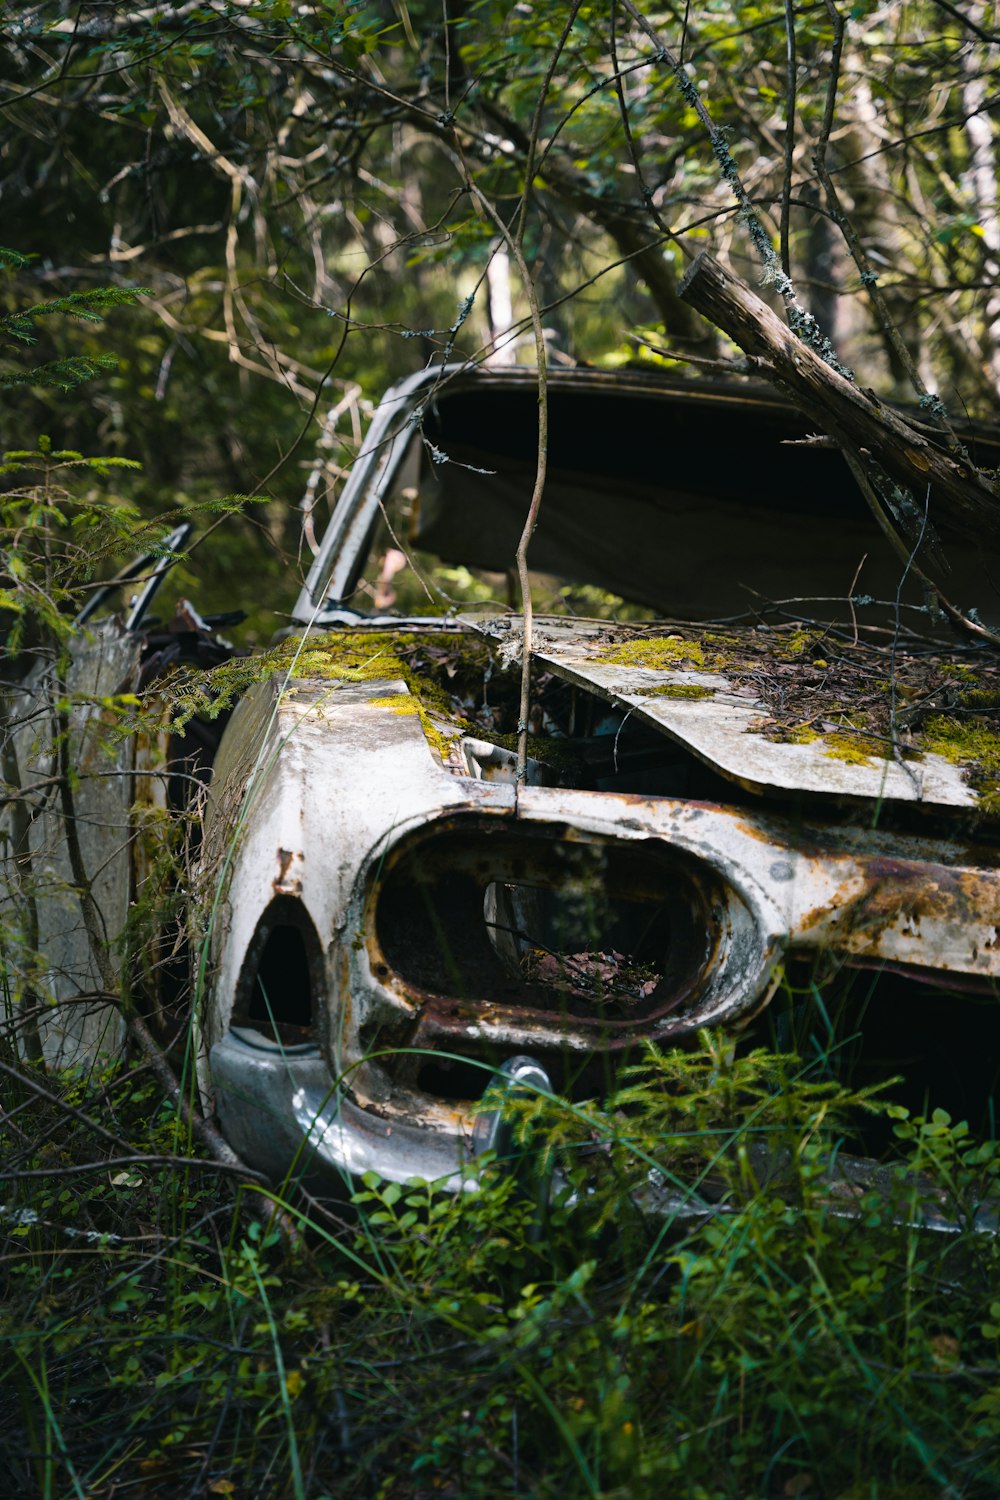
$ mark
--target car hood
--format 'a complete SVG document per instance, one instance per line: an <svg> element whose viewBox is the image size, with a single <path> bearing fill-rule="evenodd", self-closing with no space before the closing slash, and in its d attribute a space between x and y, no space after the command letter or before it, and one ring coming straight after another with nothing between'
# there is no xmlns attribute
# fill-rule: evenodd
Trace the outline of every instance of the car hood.
<svg viewBox="0 0 1000 1500"><path fill-rule="evenodd" d="M947 745L941 725L926 743L911 731L906 734L906 756L894 750L888 728L854 729L850 703L834 719L818 711L804 723L785 724L776 714L776 694L768 690L797 676L812 679L830 671L828 660L838 649L836 641L824 645L819 632L666 625L627 631L547 619L535 627L538 661L567 681L585 687L679 743L722 776L753 793L777 795L799 792L816 796L920 803L928 807L978 807L982 799L966 774L977 758L973 749ZM881 661L888 690L888 653L884 648L861 653ZM948 754L930 747L944 744Z"/></svg>
<svg viewBox="0 0 1000 1500"><path fill-rule="evenodd" d="M885 631L853 639L827 627L718 626L674 621L629 625L536 615L532 639L537 670L603 700L609 711L667 738L736 790L763 799L915 804L925 810L966 809L976 824L997 821L996 789L1000 763L1000 666L986 653L887 639ZM520 617L468 613L447 620L377 621L355 634L371 643L372 670L391 660L397 642L450 637L461 655L460 637L486 648L492 669L509 673L521 660ZM338 637L337 633L306 642L303 671ZM423 677L419 655L407 686L420 697Z"/></svg>

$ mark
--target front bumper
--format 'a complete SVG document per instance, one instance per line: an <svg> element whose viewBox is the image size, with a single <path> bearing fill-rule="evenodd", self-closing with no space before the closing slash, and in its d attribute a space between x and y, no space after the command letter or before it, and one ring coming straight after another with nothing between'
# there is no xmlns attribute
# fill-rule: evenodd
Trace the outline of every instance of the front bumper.
<svg viewBox="0 0 1000 1500"><path fill-rule="evenodd" d="M210 1049L210 1066L218 1116L226 1139L243 1159L255 1163L274 1183L290 1179L331 1192L339 1186L350 1193L352 1181L373 1170L382 1180L404 1183L414 1178L439 1182L451 1192L476 1185L471 1139L445 1135L394 1120L391 1124L356 1106L334 1081L319 1048L310 1044L284 1046L250 1029L234 1027Z"/></svg>
<svg viewBox="0 0 1000 1500"><path fill-rule="evenodd" d="M495 1107L479 1112L468 1136L449 1137L397 1121L391 1125L353 1103L334 1083L319 1050L311 1045L285 1047L237 1027L211 1049L211 1063L218 1114L227 1140L243 1158L255 1162L274 1183L293 1182L321 1195L349 1196L358 1180L371 1171L383 1181L404 1184L418 1178L453 1194L479 1188L478 1155L487 1150L510 1168L525 1160L503 1118L503 1094L547 1091L545 1073L528 1059L516 1059L522 1067L493 1077L486 1092L497 1091ZM835 1152L825 1175L824 1194L833 1217L861 1220L869 1210L861 1201L873 1192L893 1207L893 1219L902 1227L947 1234L970 1230L995 1236L1000 1230L1000 1204L985 1200L960 1224L941 1192L908 1178L905 1193L897 1172L873 1161ZM670 1185L654 1167L634 1201L638 1210L660 1222L682 1225L740 1213L739 1205L718 1199L707 1182L701 1192ZM795 1197L790 1159L752 1143L748 1163L759 1186L791 1200ZM560 1172L535 1182L544 1196L566 1190Z"/></svg>

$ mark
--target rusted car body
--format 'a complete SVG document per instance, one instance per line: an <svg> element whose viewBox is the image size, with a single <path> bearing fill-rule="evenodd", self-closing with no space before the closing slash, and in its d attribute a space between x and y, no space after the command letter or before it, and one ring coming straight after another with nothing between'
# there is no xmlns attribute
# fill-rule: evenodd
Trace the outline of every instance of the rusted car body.
<svg viewBox="0 0 1000 1500"><path fill-rule="evenodd" d="M936 1035L970 1038L986 1111L993 1094L1000 945L1000 796L991 749L1000 689L995 653L947 638L880 533L838 454L812 439L797 414L768 392L621 372L560 371L551 378L549 476L530 558L537 590L528 773L518 784L515 749L522 627L509 571L533 481L538 391L532 371L428 371L390 392L377 413L296 606L297 628L238 706L217 755L203 837L202 906L208 913L202 1083L234 1148L261 1170L333 1184L371 1169L388 1179L468 1180L476 1154L476 1106L497 1070L572 1098L603 1092L648 1040L670 1046L707 1025L758 1029L783 974L858 971L887 980L890 1009L855 1016L853 1036L878 1033L886 1077L913 1058L933 1078ZM944 535L956 593L988 617L994 596L982 547ZM978 433L976 462L996 464L996 439Z"/></svg>
<svg viewBox="0 0 1000 1500"><path fill-rule="evenodd" d="M881 532L841 458L772 393L749 385L673 381L641 372L554 371L549 382L549 478L529 557L535 603L527 775L515 774L523 625L511 565L535 476L538 398L534 372L434 369L392 390L378 410L295 607L295 629L268 655L221 737L208 796L194 890L200 932L189 946L175 929L151 957L152 988L195 957L201 1090L232 1144L254 1168L330 1190L370 1169L391 1180L474 1181L479 1151L498 1142L498 1114L481 1103L495 1082L580 1099L606 1093L647 1042L674 1046L708 1025L808 1055L818 1031L825 1068L843 1062L862 1083L904 1076L908 1105L940 1104L994 1134L1000 1034L1000 674L996 650L947 632ZM119 1055L125 1034L100 955L130 954L140 995L143 938L134 918L150 877L149 841L183 791L204 781L215 746L110 736L106 705L180 659L209 666L231 654L187 607L157 636L147 614L181 532L132 571L145 581L120 615L84 619L65 683L41 666L10 687L3 748L5 964L25 975L15 1026L21 1050L60 1068ZM997 540L920 529L921 543L947 556L950 596L996 625ZM72 856L58 787L60 742L74 768ZM971 428L963 435L974 463L1000 465L997 433ZM82 911L79 889L91 891L104 939ZM873 1179L872 1167L853 1164L848 1190Z"/></svg>

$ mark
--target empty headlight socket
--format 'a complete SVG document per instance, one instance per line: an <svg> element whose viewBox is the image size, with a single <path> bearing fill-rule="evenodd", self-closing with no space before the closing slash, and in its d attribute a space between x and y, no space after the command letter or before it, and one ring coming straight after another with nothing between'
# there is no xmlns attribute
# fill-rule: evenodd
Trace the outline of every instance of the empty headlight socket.
<svg viewBox="0 0 1000 1500"><path fill-rule="evenodd" d="M506 1022L591 1036L591 1044L605 1049L641 1036L679 1036L716 1016L731 991L733 1014L744 1013L765 988L775 958L750 904L712 864L656 839L621 840L557 824L514 829L461 819L431 826L397 846L373 880L366 943L373 978L405 1005L420 1011L423 1031L445 1034L480 1023L503 1030Z"/></svg>

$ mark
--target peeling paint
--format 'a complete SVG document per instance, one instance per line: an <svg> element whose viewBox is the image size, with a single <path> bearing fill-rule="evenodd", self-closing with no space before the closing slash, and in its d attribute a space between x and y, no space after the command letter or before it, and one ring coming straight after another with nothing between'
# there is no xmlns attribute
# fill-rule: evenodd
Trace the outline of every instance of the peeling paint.
<svg viewBox="0 0 1000 1500"><path fill-rule="evenodd" d="M279 848L277 852L278 866L278 874L272 882L272 889L275 895L286 894L298 896L302 895L302 877L291 873L293 863L297 860L301 863L303 855L284 848Z"/></svg>

